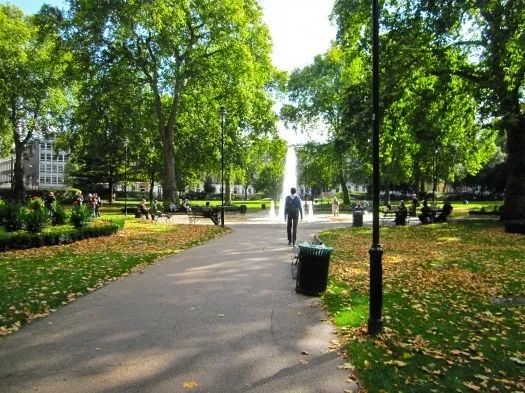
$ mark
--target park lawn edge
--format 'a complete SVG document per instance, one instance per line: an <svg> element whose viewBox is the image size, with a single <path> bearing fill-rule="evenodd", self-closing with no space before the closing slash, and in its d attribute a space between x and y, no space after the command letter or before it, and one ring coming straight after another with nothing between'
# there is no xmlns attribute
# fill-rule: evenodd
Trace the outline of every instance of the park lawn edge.
<svg viewBox="0 0 525 393"><path fill-rule="evenodd" d="M525 297L525 237L506 233L502 222L477 220L425 226L381 228L384 257L383 312L384 332L374 337L367 336L368 302L368 251L371 241L371 228L352 228L325 231L320 235L324 242L335 248L331 266L330 283L323 297L324 305L344 344L342 349L348 360L344 368L351 371L350 378L358 380L366 392L471 392L479 391L518 392L525 391L525 311L523 306L507 304L494 304L494 298ZM402 254L405 241L408 246L416 247L415 255ZM420 244L426 240L435 246L426 254Z"/></svg>
<svg viewBox="0 0 525 393"><path fill-rule="evenodd" d="M24 256L15 258L16 262L29 272L31 270L38 273L43 271L52 272L45 279L38 274L35 281L33 275L27 277L27 281L31 281L18 296L10 300L8 284L0 284L0 340L5 336L17 331L24 325L48 315L64 305L71 303L78 297L83 296L129 275L142 272L152 264L161 263L169 257L223 235L231 231L228 227L180 224L162 224L147 222L132 222L128 220L125 226L151 227L152 231L148 233L141 232L136 236L131 236L127 241L131 243L132 251L128 255L119 250L105 250L104 247L94 248L84 255L86 247L94 247L92 243L101 240L113 242L120 248L126 249L121 239L125 230L103 238L92 238L65 245L46 246L25 250L11 250L0 254L0 278L5 282L4 278L9 266L5 261L7 256L32 252L33 256L24 260ZM152 251L152 241L156 232L168 234L188 231L192 237L196 231L190 227L202 230L202 234L175 245L165 242L159 242L159 247ZM58 285L49 285L52 276L53 284L63 281L70 284L65 288ZM82 262L77 265L74 258L81 256ZM110 269L100 263L106 257L104 264L111 263ZM40 252L44 255L40 260L34 254ZM84 269L88 267L93 270L92 276ZM148 245L146 251L142 252L144 244ZM103 271L94 271L103 265ZM61 276L57 277L56 272L62 272ZM66 269L59 270L64 265ZM34 263L36 266L28 267Z"/></svg>

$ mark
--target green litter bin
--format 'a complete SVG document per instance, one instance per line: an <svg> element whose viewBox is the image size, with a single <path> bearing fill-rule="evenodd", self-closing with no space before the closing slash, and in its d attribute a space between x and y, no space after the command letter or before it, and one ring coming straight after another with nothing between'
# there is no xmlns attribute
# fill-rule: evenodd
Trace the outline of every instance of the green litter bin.
<svg viewBox="0 0 525 393"><path fill-rule="evenodd" d="M299 245L299 251L298 266L295 292L310 296L317 296L326 290L328 278L328 272L330 256L334 248L323 245L316 245L305 243Z"/></svg>

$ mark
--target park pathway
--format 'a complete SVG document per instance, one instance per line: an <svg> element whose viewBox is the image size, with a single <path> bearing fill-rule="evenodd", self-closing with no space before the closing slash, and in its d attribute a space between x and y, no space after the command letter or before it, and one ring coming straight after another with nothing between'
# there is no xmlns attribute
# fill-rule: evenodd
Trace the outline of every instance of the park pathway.
<svg viewBox="0 0 525 393"><path fill-rule="evenodd" d="M296 294L290 270L291 250L286 241L284 223L259 225L235 224L231 233L167 259L83 297L52 314L25 327L19 332L0 341L0 393L19 392L156 392L261 393L270 392L331 393L353 391L355 387L347 382L347 372L337 368L343 361L330 348L330 341L336 338L318 299ZM300 223L300 240L310 240L314 233L333 225L328 223Z"/></svg>

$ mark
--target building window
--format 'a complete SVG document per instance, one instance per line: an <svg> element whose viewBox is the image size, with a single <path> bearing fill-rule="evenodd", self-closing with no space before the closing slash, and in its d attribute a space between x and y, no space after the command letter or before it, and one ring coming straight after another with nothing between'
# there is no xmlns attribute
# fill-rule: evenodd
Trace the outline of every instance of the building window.
<svg viewBox="0 0 525 393"><path fill-rule="evenodd" d="M46 154L44 153L40 153L40 160L43 161L46 159Z"/></svg>

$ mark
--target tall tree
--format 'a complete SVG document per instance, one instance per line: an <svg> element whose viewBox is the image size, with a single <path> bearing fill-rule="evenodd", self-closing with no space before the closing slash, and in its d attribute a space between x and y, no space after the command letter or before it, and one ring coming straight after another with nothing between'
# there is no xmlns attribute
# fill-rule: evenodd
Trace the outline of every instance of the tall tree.
<svg viewBox="0 0 525 393"><path fill-rule="evenodd" d="M471 62L466 66L454 68L444 68L437 71L450 75L456 75L476 84L479 90L479 99L480 109L486 116L496 120L495 126L505 133L507 139L506 154L507 179L505 193L505 201L502 218L507 219L525 219L525 100L524 96L525 62L525 0L504 1L500 0L478 0L474 1L454 0L445 2L431 1L421 1L416 11L422 15L435 33L436 40L442 45L458 47L471 56ZM470 24L472 33L468 35L463 34Z"/></svg>
<svg viewBox="0 0 525 393"><path fill-rule="evenodd" d="M60 31L62 16L59 10L45 5L37 15L27 17L17 8L8 4L0 4L0 73L2 80L0 91L0 127L10 130L15 155L14 170L14 194L16 200L23 201L25 194L23 161L22 157L28 143L37 135L53 131L60 123L60 114L64 111L67 101L62 84L68 56L63 49Z"/></svg>
<svg viewBox="0 0 525 393"><path fill-rule="evenodd" d="M495 151L495 135L491 128L480 122L475 92L470 84L455 75L444 75L435 70L459 67L468 64L468 57L456 48L440 46L434 39L435 34L414 11L418 2L388 1L383 5L381 37L381 108L382 112L381 137L381 162L382 178L385 184L414 181L416 190L422 180L432 181L436 176L448 182L477 172ZM363 0L337 0L334 13L339 25L339 40L349 60L369 57L370 46L368 2ZM359 101L369 102L368 88L359 81L348 86L345 123L358 126L348 132L361 138L361 145L366 146L365 140L369 135L369 105L359 105ZM363 66L366 80L370 78L369 70Z"/></svg>
<svg viewBox="0 0 525 393"><path fill-rule="evenodd" d="M343 115L345 87L344 76L345 71L343 53L340 47L334 45L326 54L316 56L312 64L292 72L288 84L289 98L292 104L283 106L281 113L286 123L299 123L303 128L322 127L327 127L334 147L331 151L333 153L330 158L337 169L337 177L343 190L344 202L349 204L349 195L346 183L349 177L345 172L345 166L346 154L349 147L346 142L347 139L342 136L344 130Z"/></svg>
<svg viewBox="0 0 525 393"><path fill-rule="evenodd" d="M260 75L265 74L264 78L269 79L269 38L267 30L263 24L261 10L255 0L219 2L208 0L174 2L166 0L156 0L145 2L122 2L69 0L76 40L94 49L90 56L94 58L108 51L118 53L122 61L140 73L150 90L159 138L162 145L163 167L162 183L165 202L176 198L176 174L177 162L185 157L177 155L179 140L184 138L182 119L185 109L192 107L191 102L192 92L211 90L216 95L206 94L207 104L212 103L212 108L200 108L217 114L221 105L227 106L229 98L240 89L239 81L248 82L250 89L242 89L248 100L254 98L253 90L262 89Z"/></svg>
<svg viewBox="0 0 525 393"><path fill-rule="evenodd" d="M441 104L441 108L433 104L436 98L443 100L454 98L454 107L458 108L458 99L466 100L470 130L463 139L465 143L452 147L447 155L442 156L442 162L449 163L452 156L456 163L457 153L468 152L474 163L469 169L459 168L459 172L474 173L479 164L486 161L490 151L494 152L494 136L489 134L491 128L499 129L507 137L507 180L503 218L523 219L525 214L525 119L523 90L525 73L525 45L523 45L525 20L525 1L477 0L428 1L424 0L386 0L382 8L382 45L388 51L382 53L383 64L387 65L382 77L388 87L408 85L398 81L416 82L422 75L426 83L426 102L434 106L427 113L428 124L435 125L431 118L449 122L447 128L461 133L461 115L450 106ZM336 0L335 13L339 27L339 39L345 43L369 36L367 22L369 18L368 0ZM390 89L382 93L386 114L390 102ZM396 42L389 55L387 38ZM477 156L475 149L482 147L484 157ZM424 163L415 164L416 171L425 168ZM363 49L368 47L367 40L363 39ZM471 121L473 111L477 126ZM406 107L417 108L407 102ZM431 132L427 140L433 140ZM441 118L439 114L449 114ZM472 132L476 128L481 132Z"/></svg>

